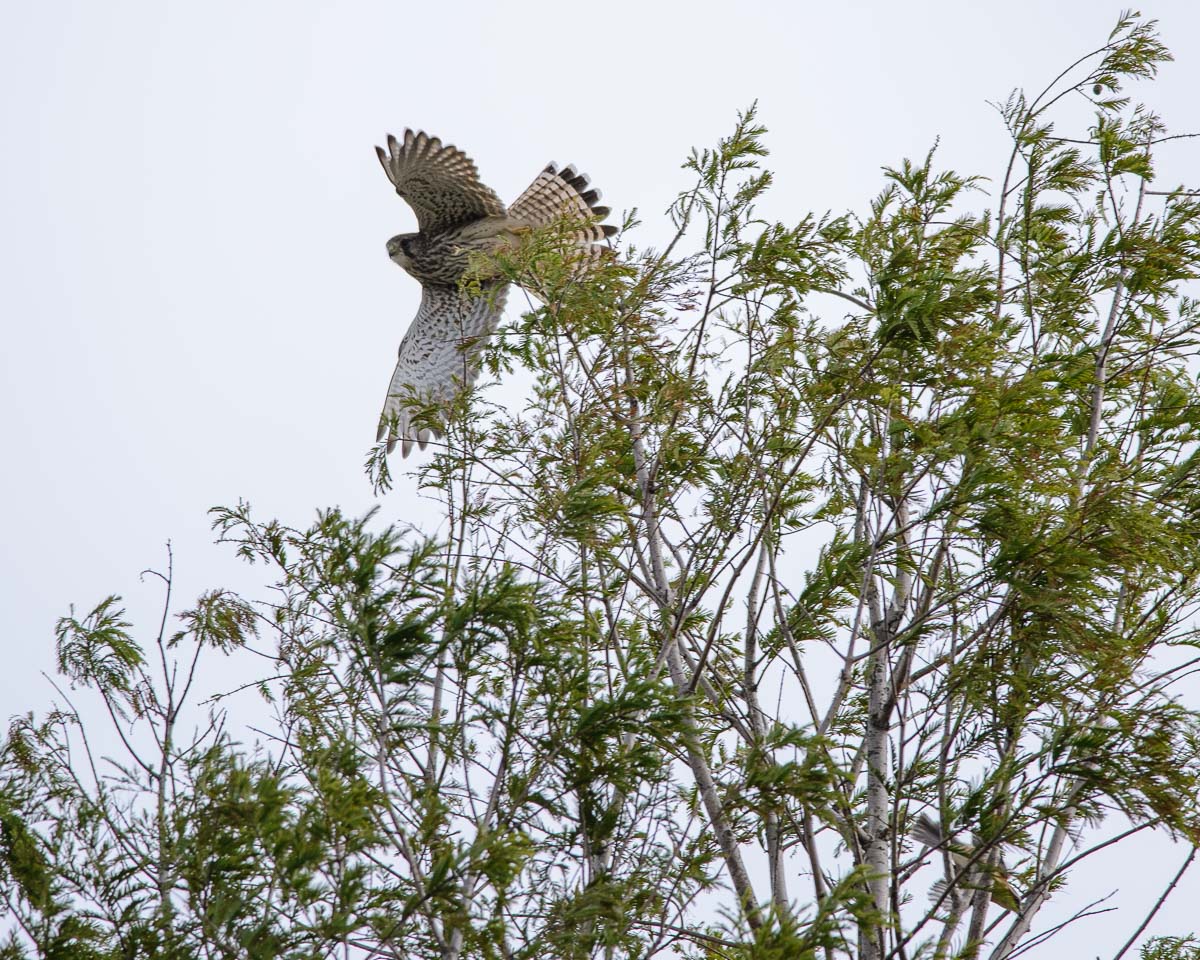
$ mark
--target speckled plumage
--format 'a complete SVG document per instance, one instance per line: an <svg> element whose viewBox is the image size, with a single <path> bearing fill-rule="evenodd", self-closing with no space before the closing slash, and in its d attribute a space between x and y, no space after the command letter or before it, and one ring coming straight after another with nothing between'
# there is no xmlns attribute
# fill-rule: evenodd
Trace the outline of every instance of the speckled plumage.
<svg viewBox="0 0 1200 960"><path fill-rule="evenodd" d="M413 426L408 397L430 401L447 401L456 385L470 386L477 375L474 357L502 313L507 292L507 283L495 283L484 286L484 296L465 298L456 286L424 284L419 312L401 341L397 363L390 382L377 437L389 436L389 453L399 441L405 457L416 441L423 449L433 430Z"/></svg>
<svg viewBox="0 0 1200 960"><path fill-rule="evenodd" d="M415 443L424 448L433 430L414 426L410 403L448 400L456 389L471 384L478 373L473 359L501 317L508 285L500 280L485 284L482 296L469 297L458 289L473 250L491 253L516 242L522 233L565 217L584 221L577 234L583 262L593 261L603 249L597 245L617 231L613 226L597 222L609 214L609 208L598 206L599 191L588 189L588 179L569 166L560 171L550 163L507 210L495 192L480 182L474 162L458 149L424 133L406 130L402 142L389 135L386 149L375 147L387 177L416 213L419 232L395 236L388 243L389 257L422 283L422 300L417 314L403 338L376 439L387 437L389 453L399 443L405 457Z"/></svg>

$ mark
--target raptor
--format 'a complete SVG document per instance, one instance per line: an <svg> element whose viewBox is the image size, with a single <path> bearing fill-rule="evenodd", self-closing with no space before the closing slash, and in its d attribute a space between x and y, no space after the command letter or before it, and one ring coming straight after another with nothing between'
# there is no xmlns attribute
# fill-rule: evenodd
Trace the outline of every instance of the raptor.
<svg viewBox="0 0 1200 960"><path fill-rule="evenodd" d="M617 231L613 225L600 223L611 211L599 204L600 195L573 166L547 165L508 208L495 192L480 181L475 163L459 149L423 132L405 131L402 140L388 135L387 148L375 147L387 177L416 215L418 232L398 234L386 242L389 257L423 285L420 307L402 340L379 424L377 442L387 438L388 453L398 444L406 457L416 443L423 450L432 435L441 436L436 427L415 425L411 404L415 400L441 402L476 378L478 353L501 317L509 283L499 278L486 281L476 296L463 291L461 281L470 266L472 252L493 254L535 228L560 221L572 223L571 239L577 242L584 261L598 255L602 243Z"/></svg>

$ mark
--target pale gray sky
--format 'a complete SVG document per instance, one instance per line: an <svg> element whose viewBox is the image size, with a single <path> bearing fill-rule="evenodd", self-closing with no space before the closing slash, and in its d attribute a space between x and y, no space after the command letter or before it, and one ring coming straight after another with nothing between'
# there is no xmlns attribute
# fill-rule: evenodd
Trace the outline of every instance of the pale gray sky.
<svg viewBox="0 0 1200 960"><path fill-rule="evenodd" d="M399 341L418 303L418 286L387 260L383 242L413 222L384 179L371 148L389 132L419 126L467 150L502 197L513 198L548 160L573 161L592 175L615 210L637 206L648 223L639 243L663 236L655 221L687 178L678 168L692 145L708 145L731 127L736 111L757 98L780 184L761 209L786 221L811 210L862 208L880 186L879 167L923 154L940 135L942 162L967 173L995 174L1005 145L1000 121L988 104L1017 86L1040 87L1069 61L1103 42L1121 7L1103 2L741 2L471 3L125 0L41 3L0 0L0 313L5 338L0 356L0 498L7 516L0 558L0 616L7 667L0 675L0 716L46 706L53 658L52 626L72 602L88 608L108 592L122 593L146 631L157 608L158 590L137 572L164 563L164 541L173 540L181 598L216 585L256 590L255 572L212 543L205 509L244 497L266 515L304 524L320 505L360 512L375 503L362 469ZM1131 909L1103 916L1032 956L1110 956L1184 852L1159 842L1137 863L1125 847L1072 882L1078 897L1121 889L1112 902ZM1177 131L1200 130L1200 7L1191 0L1165 0L1145 6L1178 58L1145 97ZM1200 927L1189 901L1200 902L1198 875L1151 928L1178 933ZM1184 140L1164 160L1165 180L1181 180L1200 167L1200 146ZM403 480L381 506L387 518L419 520L423 509Z"/></svg>

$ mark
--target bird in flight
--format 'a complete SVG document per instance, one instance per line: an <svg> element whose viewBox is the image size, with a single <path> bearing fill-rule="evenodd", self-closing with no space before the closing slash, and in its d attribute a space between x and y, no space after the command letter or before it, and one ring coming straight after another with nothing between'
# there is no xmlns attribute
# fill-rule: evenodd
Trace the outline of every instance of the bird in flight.
<svg viewBox="0 0 1200 960"><path fill-rule="evenodd" d="M922 812L909 832L912 838L927 848L947 850L954 873L951 878L938 880L932 885L929 896L932 901L940 905L952 883L962 889L971 889L975 886L986 884L990 889L990 901L1008 911L1018 912L1020 908L1019 899L1011 883L1003 859L998 860L989 879L986 871L987 859L974 844L967 844L959 837L948 837L940 824L927 814Z"/></svg>
<svg viewBox="0 0 1200 960"><path fill-rule="evenodd" d="M598 204L600 195L572 165L560 170L551 162L508 209L494 191L480 181L475 163L459 149L423 132L405 131L402 141L389 135L386 148L375 148L388 179L416 214L418 231L396 235L386 243L389 257L423 285L419 309L403 338L378 428L377 442L386 438L389 454L398 443L406 457L415 443L423 449L436 428L416 427L406 397L443 402L477 376L475 357L502 315L508 282L497 278L481 283L481 294L473 296L459 288L473 252L493 254L516 243L524 232L567 218L579 226L570 236L579 243L581 259L589 262L600 254L599 244L616 232L616 226L600 223L611 210Z"/></svg>

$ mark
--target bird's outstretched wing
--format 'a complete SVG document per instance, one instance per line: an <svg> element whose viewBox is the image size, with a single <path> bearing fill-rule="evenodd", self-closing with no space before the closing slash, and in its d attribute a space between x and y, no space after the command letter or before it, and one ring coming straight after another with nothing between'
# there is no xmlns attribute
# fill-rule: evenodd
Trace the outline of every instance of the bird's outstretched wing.
<svg viewBox="0 0 1200 960"><path fill-rule="evenodd" d="M500 319L507 293L507 282L485 284L480 296L469 296L453 286L423 285L420 308L400 344L398 359L389 387L378 430L377 442L387 436L389 454L399 442L403 456L407 456L415 442L423 449L433 431L429 428L418 428L413 422L413 413L407 402L411 398L419 398L428 402L446 401L458 389L474 382L478 372L475 360L482 345Z"/></svg>
<svg viewBox="0 0 1200 960"><path fill-rule="evenodd" d="M398 193L414 209L421 232L435 232L480 218L505 215L505 205L493 190L480 182L475 163L460 150L422 132L406 130L402 143L390 134L387 139L387 150L377 146L376 151L386 174Z"/></svg>

